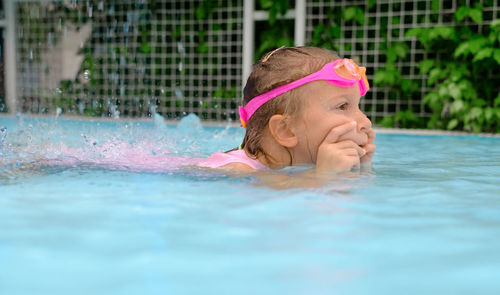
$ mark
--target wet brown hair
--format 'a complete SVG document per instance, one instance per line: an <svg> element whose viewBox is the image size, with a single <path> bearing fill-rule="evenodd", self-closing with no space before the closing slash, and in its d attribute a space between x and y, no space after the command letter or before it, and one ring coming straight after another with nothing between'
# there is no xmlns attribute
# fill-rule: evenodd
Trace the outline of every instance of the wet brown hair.
<svg viewBox="0 0 500 295"><path fill-rule="evenodd" d="M320 70L325 64L340 59L336 54L328 50L315 47L283 47L270 52L255 64L244 88L243 93L243 104L244 106L255 97L266 92L304 77ZM256 157L260 155L268 156L262 147L262 142L265 129L268 125L270 119L274 114L279 114L293 118L299 115L305 97L299 97L297 89L301 87L299 87L272 99L261 106L252 116L246 124L246 132L241 147L246 149L250 154Z"/></svg>

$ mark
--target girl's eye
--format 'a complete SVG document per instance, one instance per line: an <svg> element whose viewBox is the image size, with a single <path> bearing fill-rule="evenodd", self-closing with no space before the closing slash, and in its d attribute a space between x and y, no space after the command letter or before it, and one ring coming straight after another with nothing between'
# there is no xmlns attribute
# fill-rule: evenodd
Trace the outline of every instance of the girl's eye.
<svg viewBox="0 0 500 295"><path fill-rule="evenodd" d="M348 105L347 103L343 103L341 104L336 108L342 110L347 110L348 106Z"/></svg>

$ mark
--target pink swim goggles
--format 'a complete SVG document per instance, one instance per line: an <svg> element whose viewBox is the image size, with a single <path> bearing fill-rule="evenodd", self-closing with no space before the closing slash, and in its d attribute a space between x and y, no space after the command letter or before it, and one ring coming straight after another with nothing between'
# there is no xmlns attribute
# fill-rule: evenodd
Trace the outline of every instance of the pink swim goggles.
<svg viewBox="0 0 500 295"><path fill-rule="evenodd" d="M340 59L327 64L320 70L305 77L282 86L278 87L258 96L254 97L245 107L239 106L239 111L241 124L244 128L250 118L260 106L272 99L293 89L313 81L323 80L328 82L333 85L343 87L353 87L358 83L361 96L364 96L369 89L369 84L366 75L366 67L360 67L350 59Z"/></svg>

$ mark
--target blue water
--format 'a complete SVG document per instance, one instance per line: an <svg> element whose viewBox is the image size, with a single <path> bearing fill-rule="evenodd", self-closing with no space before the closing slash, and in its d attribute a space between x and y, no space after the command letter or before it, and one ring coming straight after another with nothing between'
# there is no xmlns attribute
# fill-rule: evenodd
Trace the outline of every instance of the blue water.
<svg viewBox="0 0 500 295"><path fill-rule="evenodd" d="M22 169L0 164L0 294L500 294L500 139L471 136L416 136L379 134L373 172L353 177L340 177L321 188L278 190L256 185L257 181L251 177L232 177L204 171L166 171L162 173L142 173L84 166L62 167L37 167L33 165ZM3 159L25 163L53 155L61 144L90 147L108 142L130 142L134 147L152 144L180 155L193 154L208 155L212 151L229 149L240 143L242 130L234 128L201 127L196 120L185 120L180 127L148 122L136 123L59 121L0 118L0 126L7 126L8 133L3 144Z"/></svg>

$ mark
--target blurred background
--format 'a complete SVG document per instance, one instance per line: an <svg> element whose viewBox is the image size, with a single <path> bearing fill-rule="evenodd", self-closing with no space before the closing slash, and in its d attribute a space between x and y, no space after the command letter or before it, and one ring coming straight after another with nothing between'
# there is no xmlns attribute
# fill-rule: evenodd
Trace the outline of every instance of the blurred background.
<svg viewBox="0 0 500 295"><path fill-rule="evenodd" d="M0 5L0 113L12 114L68 115L94 117L135 118L149 117L157 113L168 119L179 119L192 113L207 121L238 120L237 107L240 103L242 88L254 62L268 51L281 46L310 45L331 49L366 66L372 89L361 101L361 109L379 126L386 127L461 130L476 132L500 132L500 0L340 1L298 0L119 0L112 1L90 0L43 1L1 0Z"/></svg>

